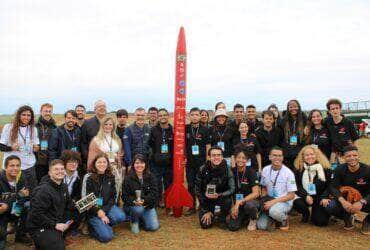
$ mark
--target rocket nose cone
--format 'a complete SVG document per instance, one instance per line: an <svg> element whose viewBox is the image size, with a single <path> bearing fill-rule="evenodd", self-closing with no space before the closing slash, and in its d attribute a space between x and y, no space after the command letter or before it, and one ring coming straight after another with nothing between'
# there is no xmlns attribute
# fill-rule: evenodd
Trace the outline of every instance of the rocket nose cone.
<svg viewBox="0 0 370 250"><path fill-rule="evenodd" d="M181 27L179 32L177 46L177 52L180 53L186 53L186 49L185 32L184 27Z"/></svg>

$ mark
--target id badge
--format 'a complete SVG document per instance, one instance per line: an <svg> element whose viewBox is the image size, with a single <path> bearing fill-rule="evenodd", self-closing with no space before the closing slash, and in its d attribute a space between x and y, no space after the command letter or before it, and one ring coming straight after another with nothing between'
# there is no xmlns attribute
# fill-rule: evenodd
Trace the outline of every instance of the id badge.
<svg viewBox="0 0 370 250"><path fill-rule="evenodd" d="M244 198L243 194L236 194L236 201L240 201L244 199Z"/></svg>
<svg viewBox="0 0 370 250"><path fill-rule="evenodd" d="M217 144L217 146L218 146L223 150L221 151L225 151L225 143L223 141L219 141Z"/></svg>
<svg viewBox="0 0 370 250"><path fill-rule="evenodd" d="M101 197L97 198L97 203L96 203L98 207L102 207L103 205L103 198L99 198Z"/></svg>
<svg viewBox="0 0 370 250"><path fill-rule="evenodd" d="M161 153L163 154L167 154L168 152L168 144L162 144L161 147Z"/></svg>
<svg viewBox="0 0 370 250"><path fill-rule="evenodd" d="M252 163L251 159L248 159L247 163L246 164L247 167L251 167Z"/></svg>
<svg viewBox="0 0 370 250"><path fill-rule="evenodd" d="M77 147L73 147L72 146L71 151L77 152L78 151Z"/></svg>
<svg viewBox="0 0 370 250"><path fill-rule="evenodd" d="M197 145L192 145L192 155L199 155L199 146Z"/></svg>
<svg viewBox="0 0 370 250"><path fill-rule="evenodd" d="M46 140L41 140L40 145L40 149L43 150L43 151L48 149L48 141Z"/></svg>
<svg viewBox="0 0 370 250"><path fill-rule="evenodd" d="M298 137L296 135L292 135L291 137L290 135L290 145L294 145L293 146L297 145L298 141Z"/></svg>
<svg viewBox="0 0 370 250"><path fill-rule="evenodd" d="M277 192L275 188L274 187L271 191L271 196L274 198L278 198Z"/></svg>
<svg viewBox="0 0 370 250"><path fill-rule="evenodd" d="M336 163L332 163L331 165L331 169L334 170L337 168L338 164Z"/></svg>
<svg viewBox="0 0 370 250"><path fill-rule="evenodd" d="M308 186L308 194L312 195L316 195L316 185L312 183L309 183Z"/></svg>
<svg viewBox="0 0 370 250"><path fill-rule="evenodd" d="M12 208L11 210L11 214L16 216L20 216L22 211L22 209L17 202L13 202Z"/></svg>

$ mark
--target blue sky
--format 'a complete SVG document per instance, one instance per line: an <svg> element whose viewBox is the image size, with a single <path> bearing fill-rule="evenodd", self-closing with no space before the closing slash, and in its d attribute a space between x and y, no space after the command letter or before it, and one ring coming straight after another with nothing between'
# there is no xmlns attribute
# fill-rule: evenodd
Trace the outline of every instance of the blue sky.
<svg viewBox="0 0 370 250"><path fill-rule="evenodd" d="M345 101L370 100L370 1L300 1L238 1L165 1L73 0L56 1L52 0L23 1L15 0L1 0L0 5L0 113L13 113L20 104L31 104L37 111L41 102L54 102L56 112L62 112L81 102L91 109L95 99L105 99L111 111L124 106L130 111L139 106L148 107L152 105L173 109L174 61L177 35L180 25L185 26L188 54L188 107L213 108L215 101L224 100L230 110L233 103L254 104L261 110L276 102L282 109L290 98L297 98L305 109L323 107L329 97L339 97Z"/></svg>

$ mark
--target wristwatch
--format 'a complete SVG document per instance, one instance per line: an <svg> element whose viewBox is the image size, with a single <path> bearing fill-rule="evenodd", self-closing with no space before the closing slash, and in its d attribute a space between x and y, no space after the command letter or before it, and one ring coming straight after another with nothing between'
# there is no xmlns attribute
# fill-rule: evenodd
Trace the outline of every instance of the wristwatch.
<svg viewBox="0 0 370 250"><path fill-rule="evenodd" d="M367 201L365 199L361 199L359 202L364 206L367 205Z"/></svg>

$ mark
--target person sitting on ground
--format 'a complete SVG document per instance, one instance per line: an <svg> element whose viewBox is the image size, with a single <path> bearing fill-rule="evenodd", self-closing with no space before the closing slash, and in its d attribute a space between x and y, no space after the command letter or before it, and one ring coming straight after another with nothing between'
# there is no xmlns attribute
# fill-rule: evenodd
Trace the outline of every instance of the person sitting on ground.
<svg viewBox="0 0 370 250"><path fill-rule="evenodd" d="M93 166L91 171L91 175L88 176L86 180L86 194L88 195L94 193L97 199L97 205L88 210L88 222L91 235L99 241L102 242L108 242L112 240L113 234L112 226L120 223L126 220L126 215L119 207L115 205L116 195L115 180L111 171L109 157L102 153L97 155L93 161Z"/></svg>
<svg viewBox="0 0 370 250"><path fill-rule="evenodd" d="M21 161L19 157L14 155L11 155L5 159L5 169L0 174L0 249L5 249L7 234L7 227L10 222L15 224L15 242L25 243L27 244L31 243L30 239L27 236L25 226L29 204L29 190L25 188L25 185L23 175L19 175L21 171Z"/></svg>
<svg viewBox="0 0 370 250"><path fill-rule="evenodd" d="M344 229L351 230L354 228L353 223L353 215L361 211L367 213L366 217L363 221L361 232L366 235L370 234L369 226L370 222L370 168L365 164L360 162L360 158L357 146L350 145L343 148L345 164L339 166L334 170L334 174L331 186L329 189L334 198L332 199L322 199L321 204L329 214L344 220Z"/></svg>
<svg viewBox="0 0 370 250"><path fill-rule="evenodd" d="M201 167L197 175L195 189L200 202L200 206L199 219L201 227L204 229L211 228L215 221L215 215L219 218L220 227L226 227L226 218L229 214L231 206L231 196L235 190L235 185L233 175L231 171L227 166L222 153L222 149L217 146L212 146L208 152L208 156L210 157L210 161L207 161L206 164Z"/></svg>
<svg viewBox="0 0 370 250"><path fill-rule="evenodd" d="M330 163L323 153L314 145L308 145L302 148L295 161L295 173L297 185L297 190L296 194L297 196L293 203L293 208L302 215L302 222L306 223L311 219L312 223L318 226L323 226L328 224L328 217L324 209L319 204L321 197L328 195L327 189L329 186L331 179L332 172L330 168ZM310 207L312 207L312 212L310 213Z"/></svg>
<svg viewBox="0 0 370 250"><path fill-rule="evenodd" d="M53 249L58 250L65 249L65 244L63 234L73 222L73 218L68 215L71 208L71 204L67 188L63 181L65 174L64 162L58 159L52 161L49 166L49 179L42 179L45 181L41 181L40 185L35 188L30 204L30 209L27 220L27 227L37 249Z"/></svg>
<svg viewBox="0 0 370 250"><path fill-rule="evenodd" d="M247 161L253 157L252 153L243 151L242 148L237 148L235 152L235 162L236 166L233 170L234 177L235 181L235 203L231 210L231 218L229 224L229 231L236 231L240 229L245 223L249 221L248 228L249 232L250 231L256 230L256 222L257 216L259 209L259 202L257 199L259 196L259 182L255 171L252 167L247 167Z"/></svg>
<svg viewBox="0 0 370 250"><path fill-rule="evenodd" d="M122 199L130 212L131 220L131 231L136 234L139 233L139 221L143 222L145 230L150 231L155 231L159 229L159 222L155 206L156 207L158 203L158 191L156 179L154 177L150 172L147 160L143 155L138 154L133 157L133 167L131 170L124 183L122 194Z"/></svg>
<svg viewBox="0 0 370 250"><path fill-rule="evenodd" d="M289 230L289 219L288 214L292 208L293 204L293 200L295 197L295 193L297 190L294 173L290 169L283 164L283 150L278 147L273 147L270 152L271 165L265 166L262 172L261 180L262 190L261 205L264 207L260 208L263 212L257 220L257 228L260 229L269 231L274 229L274 221L278 222L280 230Z"/></svg>

